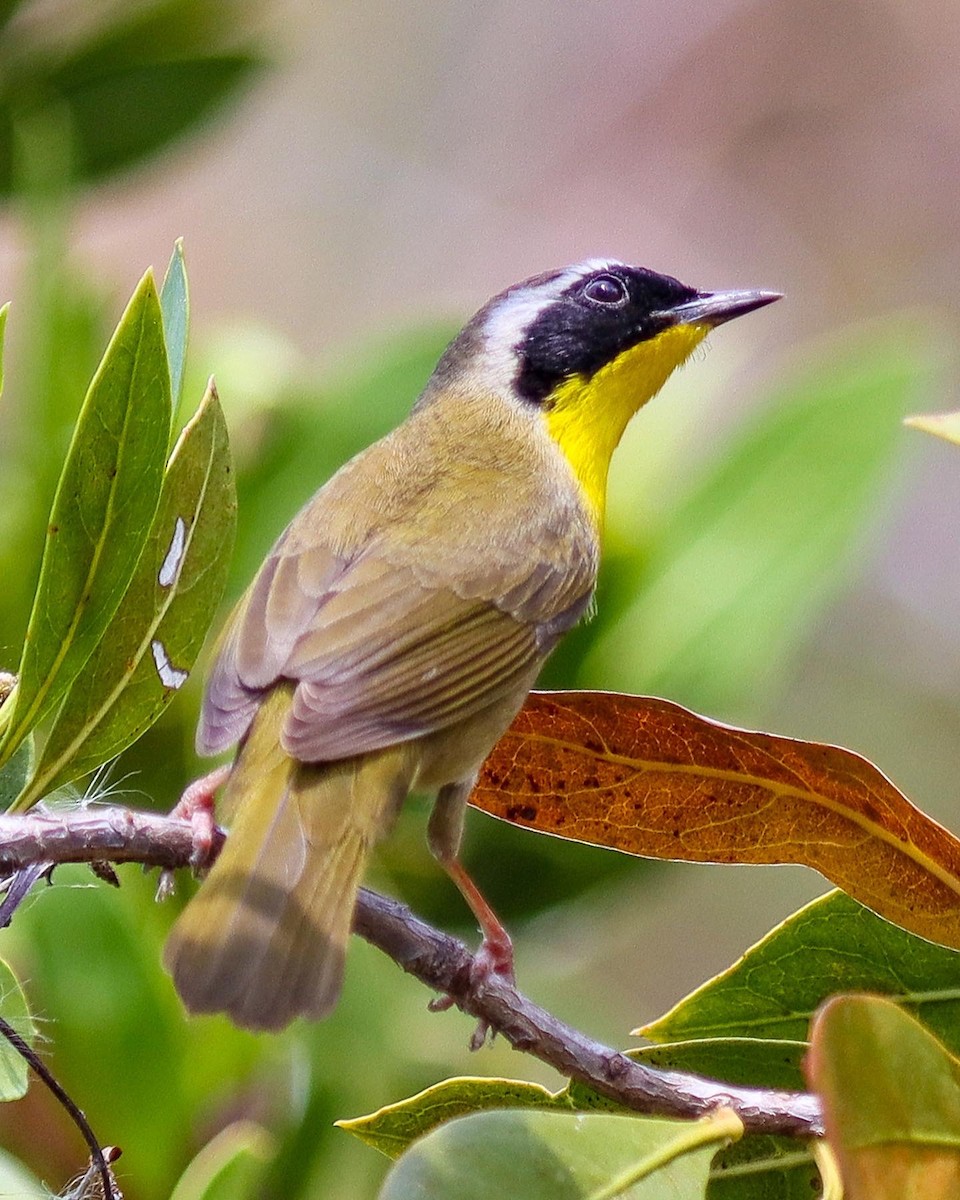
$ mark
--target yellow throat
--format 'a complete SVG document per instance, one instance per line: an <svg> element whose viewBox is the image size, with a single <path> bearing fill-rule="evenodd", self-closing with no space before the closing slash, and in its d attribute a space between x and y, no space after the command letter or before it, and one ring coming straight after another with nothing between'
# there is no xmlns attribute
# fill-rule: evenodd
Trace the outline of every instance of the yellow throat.
<svg viewBox="0 0 960 1200"><path fill-rule="evenodd" d="M578 375L565 380L553 393L545 415L548 431L566 456L584 493L598 528L603 526L609 463L631 417L658 392L674 369L684 362L710 331L708 325L680 324L628 349L589 377Z"/></svg>

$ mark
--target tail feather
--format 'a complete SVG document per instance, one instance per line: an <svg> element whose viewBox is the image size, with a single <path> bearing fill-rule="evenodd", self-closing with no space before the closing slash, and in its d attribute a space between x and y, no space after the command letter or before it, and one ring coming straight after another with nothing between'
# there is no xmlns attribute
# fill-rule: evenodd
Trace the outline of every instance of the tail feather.
<svg viewBox="0 0 960 1200"><path fill-rule="evenodd" d="M389 826L407 790L406 752L390 751L340 763L312 767L288 758L279 747L278 719L285 709L268 703L259 713L229 782L225 801L237 813L233 829L209 876L176 922L165 949L165 963L187 1007L194 1012L227 1012L238 1025L256 1029L279 1029L301 1014L317 1019L327 1014L336 1003L342 984L345 955L358 887L369 850Z"/></svg>

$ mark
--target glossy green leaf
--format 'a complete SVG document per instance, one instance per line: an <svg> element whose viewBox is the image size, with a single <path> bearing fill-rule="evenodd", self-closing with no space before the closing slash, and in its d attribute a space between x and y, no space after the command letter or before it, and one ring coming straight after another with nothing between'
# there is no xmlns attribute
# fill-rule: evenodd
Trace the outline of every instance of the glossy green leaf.
<svg viewBox="0 0 960 1200"><path fill-rule="evenodd" d="M630 574L634 598L587 658L587 673L610 688L668 696L701 711L730 713L776 677L803 634L805 623L839 581L841 566L874 513L879 486L888 474L902 436L901 417L930 381L932 357L925 332L898 316L894 325L882 326L811 351L808 363L774 394L764 412L752 420L690 496L673 510L645 553L637 589L636 571Z"/></svg>
<svg viewBox="0 0 960 1200"><path fill-rule="evenodd" d="M12 756L0 769L0 812L7 810L22 792L34 770L36 759L34 738L31 733L20 745Z"/></svg>
<svg viewBox="0 0 960 1200"><path fill-rule="evenodd" d="M808 1068L812 1085L822 1097L829 1143L839 1162L848 1200L954 1200L960 1192L960 1063L920 1023L886 999L861 995L834 997L818 1014L812 1029Z"/></svg>
<svg viewBox="0 0 960 1200"><path fill-rule="evenodd" d="M203 1148L188 1167L174 1189L169 1200L256 1200L260 1195L264 1167L273 1155L275 1148L273 1139L267 1130L251 1121L238 1121L228 1126Z"/></svg>
<svg viewBox="0 0 960 1200"><path fill-rule="evenodd" d="M628 1052L630 1056L653 1066L692 1073L736 1085L788 1090L806 1090L801 1064L808 1048L805 1042L733 1038L671 1043ZM809 1147L797 1139L768 1135L749 1134L719 1152L711 1167L708 1200L808 1200L817 1193L819 1174ZM586 1089L574 1082L567 1089L577 1107L584 1107Z"/></svg>
<svg viewBox="0 0 960 1200"><path fill-rule="evenodd" d="M4 961L0 960L0 1014L27 1043L33 1043L36 1032L25 996L14 973ZM9 1101L21 1098L27 1091L29 1076L26 1060L0 1035L0 1101Z"/></svg>
<svg viewBox="0 0 960 1200"><path fill-rule="evenodd" d="M536 1084L507 1079L483 1077L458 1077L445 1080L402 1101L386 1106L367 1116L335 1122L338 1126L391 1158L397 1158L412 1142L445 1122L458 1117L491 1109L554 1109L569 1112L572 1106L564 1092L555 1094Z"/></svg>
<svg viewBox="0 0 960 1200"><path fill-rule="evenodd" d="M389 1157L397 1158L415 1141L453 1118L493 1109L512 1108L569 1112L630 1112L611 1099L574 1080L556 1094L529 1082L496 1078L464 1077L447 1079L418 1094L364 1117L340 1121L336 1124ZM793 1090L805 1087L800 1065L807 1048L806 1043L735 1039L718 1039L647 1047L627 1052L631 1058L659 1067L685 1071L735 1084ZM711 1166L708 1196L713 1200L768 1200L810 1200L819 1178L810 1150L796 1140L784 1137L747 1135L719 1152Z"/></svg>
<svg viewBox="0 0 960 1200"><path fill-rule="evenodd" d="M960 953L929 943L882 920L837 890L810 903L772 930L731 967L690 994L664 1016L638 1031L657 1043L703 1038L744 1037L803 1040L816 1008L829 996L844 991L869 991L887 995L913 1011L953 1049L960 1048Z"/></svg>
<svg viewBox="0 0 960 1200"><path fill-rule="evenodd" d="M62 247L44 246L43 253L31 268L31 287L23 306L30 334L21 341L19 375L16 392L3 400L3 409L9 408L14 419L4 424L4 435L0 437L0 538L5 560L4 587L0 589L0 628L7 643L4 653L19 653L35 591L40 554L46 536L51 505L80 406L114 323L92 290L93 281L87 278L74 279L56 272L62 261ZM16 668L16 660L4 659L3 667Z"/></svg>
<svg viewBox="0 0 960 1200"><path fill-rule="evenodd" d="M27 734L59 702L104 633L129 583L157 506L170 424L169 380L159 301L150 271L137 288L110 343L84 401L54 499L37 590L13 699L14 708L0 751L0 764L8 760Z"/></svg>
<svg viewBox="0 0 960 1200"><path fill-rule="evenodd" d="M171 395L174 412L174 424L176 424L176 412L181 399L189 331L189 291L183 251L183 241L181 237L176 242L161 288L160 299L171 384Z"/></svg>
<svg viewBox="0 0 960 1200"><path fill-rule="evenodd" d="M160 501L141 559L114 618L60 710L30 783L17 803L25 808L58 786L92 770L118 754L150 727L188 676L221 599L228 571L236 520L236 504L227 430L216 392L211 383L194 417L183 430L164 478Z"/></svg>
<svg viewBox="0 0 960 1200"><path fill-rule="evenodd" d="M394 1165L380 1194L380 1200L488 1200L492 1197L522 1197L526 1200L644 1200L699 1200L704 1194L710 1162L718 1147L743 1132L739 1120L727 1109L699 1122L686 1122L602 1114L570 1114L522 1111L481 1113L448 1122L413 1145Z"/></svg>
<svg viewBox="0 0 960 1200"><path fill-rule="evenodd" d="M721 1151L712 1163L706 1200L810 1200L819 1196L821 1179L813 1150L799 1140L782 1136L748 1134L740 1141Z"/></svg>

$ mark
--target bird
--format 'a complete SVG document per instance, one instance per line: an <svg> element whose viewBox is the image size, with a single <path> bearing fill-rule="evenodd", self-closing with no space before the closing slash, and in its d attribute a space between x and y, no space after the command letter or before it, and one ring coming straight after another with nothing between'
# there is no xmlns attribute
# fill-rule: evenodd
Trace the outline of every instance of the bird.
<svg viewBox="0 0 960 1200"><path fill-rule="evenodd" d="M466 803L483 760L516 716L552 648L591 608L597 581L609 461L629 421L716 326L778 300L781 293L763 290L702 291L648 268L595 258L523 280L492 297L450 343L405 421L338 469L281 533L223 629L208 676L196 740L199 754L215 755L236 747L217 810L230 829L223 850L171 929L163 960L188 1011L225 1013L243 1028L278 1031L299 1015L318 1020L330 1013L339 996L359 883L371 848L389 832L408 793L433 794L427 842L472 909L483 933L477 968L513 977L510 938L460 861Z"/></svg>

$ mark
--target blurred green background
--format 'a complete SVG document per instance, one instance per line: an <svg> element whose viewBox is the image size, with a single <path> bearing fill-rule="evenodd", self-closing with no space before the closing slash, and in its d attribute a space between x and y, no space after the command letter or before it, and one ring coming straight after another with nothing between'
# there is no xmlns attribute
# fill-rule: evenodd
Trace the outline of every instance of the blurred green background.
<svg viewBox="0 0 960 1200"><path fill-rule="evenodd" d="M615 462L599 611L552 659L544 685L654 691L722 719L846 744L872 757L915 801L955 829L959 643L953 605L960 576L954 533L960 488L955 451L899 427L904 412L955 406L960 135L960 10L937 0L823 0L633 2L352 4L0 1L0 299L13 298L0 426L0 669L16 667L53 487L83 391L126 298L147 262L162 270L176 236L184 235L194 310L187 403L215 372L232 434L241 497L232 600L286 520L339 463L402 418L451 333L492 293L532 272L601 253L641 262L703 287L780 287L786 301L718 333L631 427ZM363 944L352 946L345 999L331 1021L268 1038L240 1034L220 1020L186 1021L158 958L176 904L153 905L154 881L127 867L119 894L65 869L1 935L42 1023L45 1056L107 1141L122 1145L121 1184L130 1200L159 1200L210 1138L240 1119L261 1123L227 1135L252 1153L217 1195L371 1197L387 1162L331 1126L455 1073L505 1073L556 1084L548 1071L497 1046L470 1057L466 1017L426 1013L427 993ZM520 985L559 1015L618 1045L824 885L803 870L656 865L524 833L472 813L466 859L516 935ZM152 732L114 767L106 786L120 802L168 809L200 766L190 749L200 682L195 677ZM371 879L446 928L473 937L468 917L423 844L425 805L411 804ZM0 1142L57 1187L83 1159L77 1137L36 1086L24 1101L0 1108ZM176 1197L203 1196L202 1163Z"/></svg>

